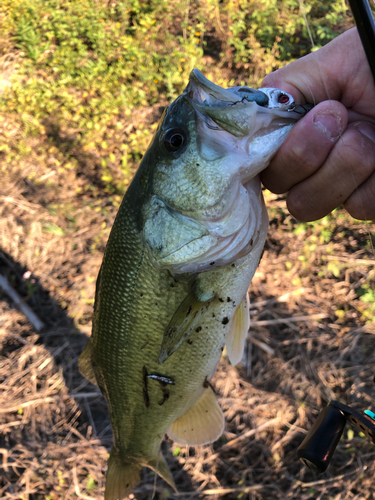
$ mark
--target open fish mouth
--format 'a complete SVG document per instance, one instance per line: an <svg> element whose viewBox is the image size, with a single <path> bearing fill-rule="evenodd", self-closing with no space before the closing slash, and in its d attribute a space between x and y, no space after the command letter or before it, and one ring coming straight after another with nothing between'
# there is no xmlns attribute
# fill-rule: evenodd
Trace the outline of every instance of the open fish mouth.
<svg viewBox="0 0 375 500"><path fill-rule="evenodd" d="M198 210L180 210L177 204L170 204L161 197L153 196L145 208L145 224L143 234L151 259L156 266L168 269L174 274L193 273L223 266L243 258L263 244L268 224L267 214L262 195L259 173L265 169L293 126L311 107L298 106L291 95L279 89L267 88L256 90L249 87L236 87L225 89L208 80L199 70L193 69L182 99L196 112L192 125L195 129L193 150L195 161L188 157L187 165L192 164L210 173L212 170L225 187L225 191L220 189L220 194Z"/></svg>
<svg viewBox="0 0 375 500"><path fill-rule="evenodd" d="M254 89L246 86L225 89L208 80L197 68L190 73L189 83L184 92L190 100L192 105L210 128L218 130L222 129L238 137L243 137L255 132L254 127L255 116L257 115L257 130L270 126L272 120L277 120L277 127L280 128L281 122L280 117L285 121L285 126L302 118L313 106L309 104L303 105L296 104L291 95L279 89L271 88Z"/></svg>

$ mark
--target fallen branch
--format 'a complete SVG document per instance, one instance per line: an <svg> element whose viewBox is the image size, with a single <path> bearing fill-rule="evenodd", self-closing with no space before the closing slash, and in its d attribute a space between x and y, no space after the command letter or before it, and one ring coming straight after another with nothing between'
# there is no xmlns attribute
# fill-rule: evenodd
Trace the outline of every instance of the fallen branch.
<svg viewBox="0 0 375 500"><path fill-rule="evenodd" d="M21 298L17 293L10 285L8 281L4 276L0 275L0 287L11 299L20 309L32 325L37 332L43 329L45 325L31 309Z"/></svg>
<svg viewBox="0 0 375 500"><path fill-rule="evenodd" d="M239 442L251 437L261 431L278 423L282 419L279 417L277 417L268 421L256 428L248 431L233 439L227 443L223 445L220 449L220 451L212 455L203 461L204 464L212 461L219 457L221 452L229 449L235 445Z"/></svg>
<svg viewBox="0 0 375 500"><path fill-rule="evenodd" d="M249 335L248 334L247 339L258 347L266 352L266 353L271 355L272 357L275 353L275 352L273 348L269 346L265 343L259 340L251 335Z"/></svg>

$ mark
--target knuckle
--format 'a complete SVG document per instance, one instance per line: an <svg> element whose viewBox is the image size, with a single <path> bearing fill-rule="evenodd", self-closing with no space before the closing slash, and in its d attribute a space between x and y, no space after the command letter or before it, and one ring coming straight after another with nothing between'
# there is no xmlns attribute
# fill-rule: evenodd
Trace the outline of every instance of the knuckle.
<svg viewBox="0 0 375 500"><path fill-rule="evenodd" d="M288 209L292 216L301 221L306 222L314 220L315 216L316 207L312 206L310 202L310 197L308 192L300 185L290 190L287 197L287 205Z"/></svg>
<svg viewBox="0 0 375 500"><path fill-rule="evenodd" d="M371 140L367 138L358 130L354 128L351 128L344 134L338 144L337 152L339 161L340 161L350 169L354 179L361 181L364 175L369 175L375 168L375 145Z"/></svg>
<svg viewBox="0 0 375 500"><path fill-rule="evenodd" d="M373 174L362 183L348 198L345 202L344 206L351 216L360 220L371 220L375 219L375 174Z"/></svg>

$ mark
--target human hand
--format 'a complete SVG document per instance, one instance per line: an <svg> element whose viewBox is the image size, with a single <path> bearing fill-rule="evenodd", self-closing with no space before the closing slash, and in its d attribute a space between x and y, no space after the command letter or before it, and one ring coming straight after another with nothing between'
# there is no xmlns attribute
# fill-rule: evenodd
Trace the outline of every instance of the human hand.
<svg viewBox="0 0 375 500"><path fill-rule="evenodd" d="M292 94L297 103L315 102L316 106L294 126L268 168L262 174L262 182L270 191L280 194L288 191L287 204L290 213L302 222L322 218L342 203L352 216L358 219L375 220L375 84L356 29L352 28L319 50L304 57L269 75L263 81L262 86L280 88Z"/></svg>

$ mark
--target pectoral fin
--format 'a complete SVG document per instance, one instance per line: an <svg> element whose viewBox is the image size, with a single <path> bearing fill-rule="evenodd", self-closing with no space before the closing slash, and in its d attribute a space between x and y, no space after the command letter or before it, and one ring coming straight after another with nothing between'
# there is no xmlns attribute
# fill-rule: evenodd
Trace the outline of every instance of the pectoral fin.
<svg viewBox="0 0 375 500"><path fill-rule="evenodd" d="M78 364L79 370L82 375L93 384L97 386L98 385L92 364L92 354L93 348L91 338L86 345L83 351L79 357Z"/></svg>
<svg viewBox="0 0 375 500"><path fill-rule="evenodd" d="M244 298L238 307L233 317L227 337L226 346L227 354L232 365L235 365L242 360L246 337L250 326L248 293L247 292Z"/></svg>
<svg viewBox="0 0 375 500"><path fill-rule="evenodd" d="M201 301L197 299L193 289L179 306L173 316L164 334L160 355L158 361L159 365L163 363L177 350L193 331L197 327L203 316L211 305L213 299L205 301Z"/></svg>
<svg viewBox="0 0 375 500"><path fill-rule="evenodd" d="M218 439L221 435L224 429L224 416L216 397L212 389L209 386L198 400L183 416L174 421L167 433L171 438L179 443L193 446L211 443Z"/></svg>

